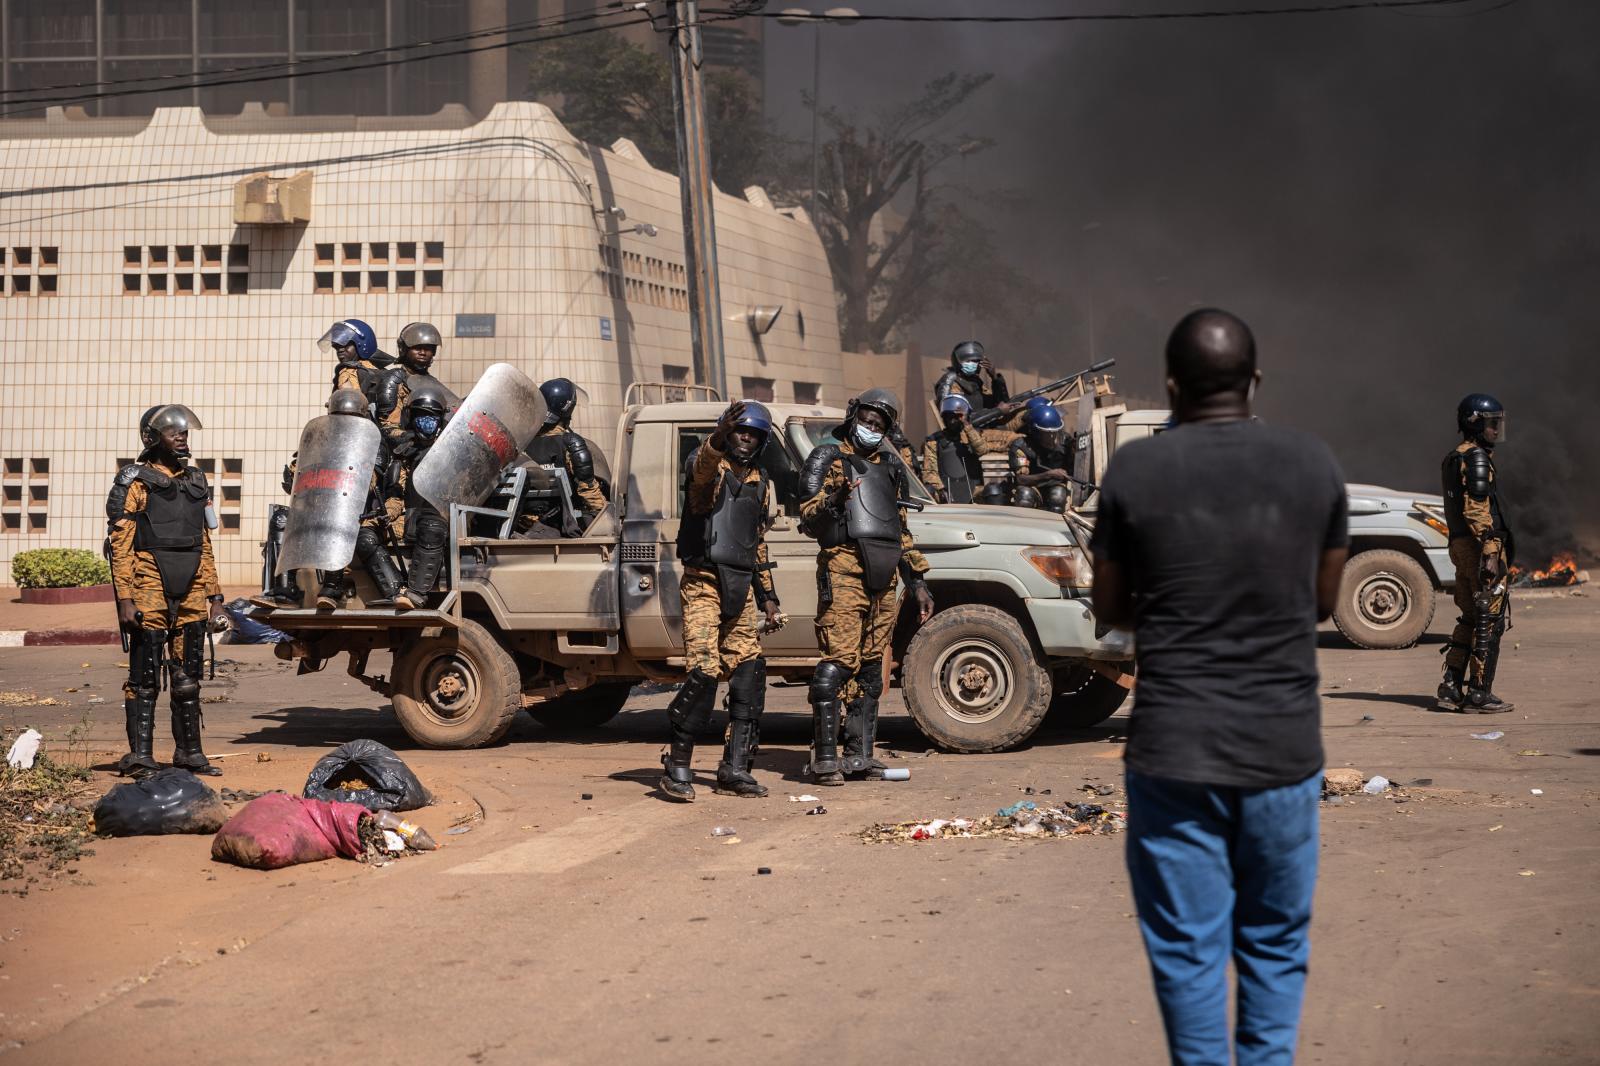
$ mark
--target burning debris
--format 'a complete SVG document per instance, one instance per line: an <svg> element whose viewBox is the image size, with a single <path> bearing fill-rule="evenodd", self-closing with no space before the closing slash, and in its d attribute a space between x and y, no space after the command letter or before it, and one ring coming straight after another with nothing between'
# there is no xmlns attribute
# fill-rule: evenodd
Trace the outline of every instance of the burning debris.
<svg viewBox="0 0 1600 1066"><path fill-rule="evenodd" d="M1564 587L1587 583L1588 571L1579 571L1573 552L1558 552L1543 569L1526 570L1515 566L1511 568L1511 587L1516 588L1541 588Z"/></svg>

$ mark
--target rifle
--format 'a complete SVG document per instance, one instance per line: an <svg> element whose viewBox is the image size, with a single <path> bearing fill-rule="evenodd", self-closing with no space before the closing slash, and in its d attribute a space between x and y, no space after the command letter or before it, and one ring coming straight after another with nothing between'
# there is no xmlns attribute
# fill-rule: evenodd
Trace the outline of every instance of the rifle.
<svg viewBox="0 0 1600 1066"><path fill-rule="evenodd" d="M1065 376L1047 384L1041 385L1010 397L1008 404L1022 404L1033 397L1046 395L1069 385L1078 378L1103 371L1116 364L1115 358L1098 362L1085 369ZM975 429L983 429L998 424L1016 412L1004 413L998 407L985 410L974 415L968 420Z"/></svg>

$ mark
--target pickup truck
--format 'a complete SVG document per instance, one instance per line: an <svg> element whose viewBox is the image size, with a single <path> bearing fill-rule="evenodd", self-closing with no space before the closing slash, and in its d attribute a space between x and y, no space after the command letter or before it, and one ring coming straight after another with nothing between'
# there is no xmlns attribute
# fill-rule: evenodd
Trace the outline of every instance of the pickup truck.
<svg viewBox="0 0 1600 1066"><path fill-rule="evenodd" d="M300 661L302 672L321 669L340 652L349 654L348 672L391 700L410 737L431 748L471 748L495 742L523 709L549 725L599 725L619 713L633 685L643 681L675 683L684 672L676 535L683 503L682 470L691 451L710 433L724 405L711 399L644 402L654 388L663 401L682 386L630 386L605 475L612 487L610 504L578 537L522 540L512 533L519 502L450 508L449 593L433 610L259 610L256 614L293 638L278 653ZM1082 727L1101 721L1123 704L1132 683L1132 647L1126 635L1098 626L1089 605L1090 565L1081 526L1059 515L970 505L938 505L913 474L907 484L924 509L911 515L911 533L933 567L927 577L937 613L923 626L904 610L893 636L893 673L917 726L939 747L958 752L1000 751L1028 740L1048 713L1061 724ZM777 491L767 543L788 625L763 639L770 675L804 680L820 659L814 626L816 542L800 530L798 484L803 458L841 423L842 411L819 406L770 404L776 427L760 459ZM366 667L373 651L393 653L391 677L369 674ZM364 574L356 575L358 596L372 593Z"/></svg>
<svg viewBox="0 0 1600 1066"><path fill-rule="evenodd" d="M1366 484L1348 484L1350 555L1344 569L1333 620L1340 633L1353 644L1366 649L1401 649L1413 646L1427 630L1435 613L1437 592L1454 588L1455 572L1450 559L1442 498L1436 495L1404 492ZM1097 482L1115 449L1125 443L1163 431L1171 416L1165 409L1126 410L1116 405L1094 409L1088 434L1079 432L1080 448L1087 444L1091 459L1086 477ZM1092 514L1094 501L1092 497L1082 505Z"/></svg>

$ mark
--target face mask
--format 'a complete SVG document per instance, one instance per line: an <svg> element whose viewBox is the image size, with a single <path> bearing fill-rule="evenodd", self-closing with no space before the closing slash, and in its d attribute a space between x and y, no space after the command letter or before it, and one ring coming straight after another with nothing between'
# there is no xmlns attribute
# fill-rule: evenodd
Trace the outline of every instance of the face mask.
<svg viewBox="0 0 1600 1066"><path fill-rule="evenodd" d="M432 439L439 433L440 421L438 417L433 415L419 415L413 421L413 427L417 434L426 439Z"/></svg>
<svg viewBox="0 0 1600 1066"><path fill-rule="evenodd" d="M884 434L859 425L854 428L854 436L857 444L866 449L875 448L882 441Z"/></svg>
<svg viewBox="0 0 1600 1066"><path fill-rule="evenodd" d="M980 364L977 362L962 362L960 368L962 373L969 376L976 375L980 369Z"/></svg>

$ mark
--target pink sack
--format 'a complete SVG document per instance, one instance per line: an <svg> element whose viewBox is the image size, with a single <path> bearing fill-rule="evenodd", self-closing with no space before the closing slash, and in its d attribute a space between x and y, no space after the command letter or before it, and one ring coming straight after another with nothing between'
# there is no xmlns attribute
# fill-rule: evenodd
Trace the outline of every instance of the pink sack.
<svg viewBox="0 0 1600 1066"><path fill-rule="evenodd" d="M253 800L221 826L212 843L212 859L251 868L272 869L337 857L358 858L362 850L358 835L358 821L371 813L359 804L305 799L281 793L270 793Z"/></svg>

